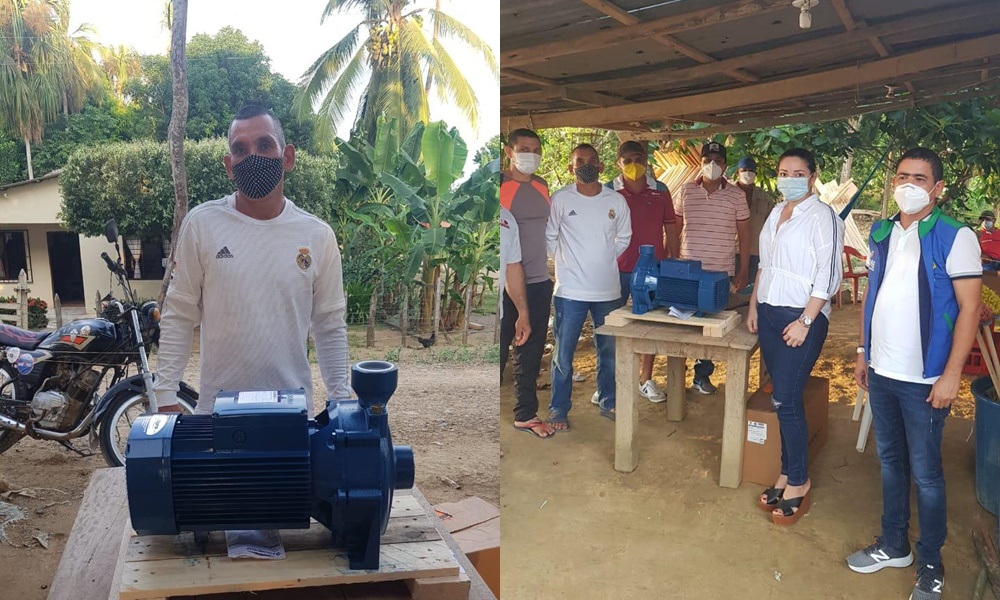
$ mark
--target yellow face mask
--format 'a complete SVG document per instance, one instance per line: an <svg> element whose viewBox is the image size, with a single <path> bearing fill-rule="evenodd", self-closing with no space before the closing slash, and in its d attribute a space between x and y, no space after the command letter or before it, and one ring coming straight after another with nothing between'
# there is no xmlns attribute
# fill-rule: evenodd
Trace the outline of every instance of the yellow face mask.
<svg viewBox="0 0 1000 600"><path fill-rule="evenodd" d="M646 173L646 166L638 163L631 163L623 166L622 172L625 177L630 180L637 181L644 177Z"/></svg>

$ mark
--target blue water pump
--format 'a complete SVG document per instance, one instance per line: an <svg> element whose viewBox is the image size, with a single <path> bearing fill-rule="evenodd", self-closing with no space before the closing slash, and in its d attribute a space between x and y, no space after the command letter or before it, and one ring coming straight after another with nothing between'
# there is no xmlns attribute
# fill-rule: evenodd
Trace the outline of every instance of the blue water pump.
<svg viewBox="0 0 1000 600"><path fill-rule="evenodd" d="M392 445L385 405L397 387L398 371L394 364L377 360L357 363L352 370L352 385L360 399L327 403L326 411L309 421L304 390L220 392L212 415L147 414L138 418L131 429L126 456L127 492L132 525L140 535L168 535L188 531L197 532L256 529L307 529L312 517L332 531L332 545L347 548L351 569L378 569L380 536L387 527L394 489L410 489L415 481L412 448Z"/></svg>
<svg viewBox="0 0 1000 600"><path fill-rule="evenodd" d="M702 270L700 261L669 259L657 262L653 245L641 245L640 256L632 275L630 286L633 314L643 314L658 307L674 307L702 314L713 314L724 310L728 303L729 295L729 278L727 273Z"/></svg>

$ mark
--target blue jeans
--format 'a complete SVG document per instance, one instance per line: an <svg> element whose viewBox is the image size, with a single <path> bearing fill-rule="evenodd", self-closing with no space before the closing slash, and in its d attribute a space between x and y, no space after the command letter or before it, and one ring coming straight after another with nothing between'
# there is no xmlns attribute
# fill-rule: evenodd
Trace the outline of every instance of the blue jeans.
<svg viewBox="0 0 1000 600"><path fill-rule="evenodd" d="M552 384L550 406L550 420L565 421L572 407L571 395L572 389L573 359L586 316L589 310L595 329L603 325L607 314L620 307L620 299L599 302L576 301L556 296L554 300L555 314L553 324L553 334L555 345L551 371L552 375ZM613 337L595 334L593 338L597 355L597 384L601 409L608 410L615 408L615 346Z"/></svg>
<svg viewBox="0 0 1000 600"><path fill-rule="evenodd" d="M773 385L772 402L778 417L781 441L781 473L787 476L789 486L801 486L808 480L808 429L805 417L803 393L812 370L819 356L828 333L829 321L822 313L814 320L803 344L797 347L789 347L783 338L783 330L803 313L803 308L774 306L758 303L758 330L762 358L771 376Z"/></svg>
<svg viewBox="0 0 1000 600"><path fill-rule="evenodd" d="M878 457L880 461L883 494L882 541L890 548L904 553L909 550L910 486L912 478L916 483L920 536L916 547L920 564L941 565L941 550L947 535L946 495L942 464L941 443L945 420L951 408L935 409L926 401L933 386L900 381L881 376L869 369L869 395L872 411Z"/></svg>

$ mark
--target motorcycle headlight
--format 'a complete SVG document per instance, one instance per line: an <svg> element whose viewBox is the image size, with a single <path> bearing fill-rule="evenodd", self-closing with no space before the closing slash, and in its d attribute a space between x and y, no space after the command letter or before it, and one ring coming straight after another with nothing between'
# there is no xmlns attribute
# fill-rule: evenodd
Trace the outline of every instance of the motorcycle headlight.
<svg viewBox="0 0 1000 600"><path fill-rule="evenodd" d="M160 311L161 310L157 307L152 310L150 315L153 322L158 323L160 322L161 315Z"/></svg>

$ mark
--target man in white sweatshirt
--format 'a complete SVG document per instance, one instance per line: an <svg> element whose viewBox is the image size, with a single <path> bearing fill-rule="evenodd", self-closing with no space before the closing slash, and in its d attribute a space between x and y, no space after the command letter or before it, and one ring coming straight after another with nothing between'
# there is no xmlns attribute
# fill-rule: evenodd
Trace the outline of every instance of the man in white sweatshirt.
<svg viewBox="0 0 1000 600"><path fill-rule="evenodd" d="M211 414L216 396L220 390L304 389L311 401L312 375L307 356L307 339L311 331L328 398L350 398L345 297L339 246L329 225L301 209L283 196L284 173L294 168L294 146L286 144L280 122L271 111L252 105L237 113L229 129L229 151L223 162L237 189L233 195L199 205L186 216L182 226L162 319L155 391L160 412L179 411L176 397L180 379L191 356L194 327L201 324L200 363L200 394L196 414Z"/></svg>
<svg viewBox="0 0 1000 600"><path fill-rule="evenodd" d="M547 252L555 259L556 281L554 296L555 319L553 323L554 351L549 423L557 430L570 430L568 415L571 407L573 357L588 311L595 328L602 326L608 313L619 307L621 294L617 258L628 248L632 234L629 208L623 196L603 186L598 179L604 167L596 150L590 144L582 144L573 149L570 170L576 177L576 183L560 190L551 197L551 211L546 230ZM597 352L597 391L592 401L600 406L600 415L615 420L615 361L614 338L595 334L594 341Z"/></svg>

